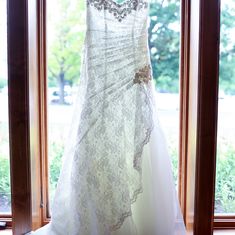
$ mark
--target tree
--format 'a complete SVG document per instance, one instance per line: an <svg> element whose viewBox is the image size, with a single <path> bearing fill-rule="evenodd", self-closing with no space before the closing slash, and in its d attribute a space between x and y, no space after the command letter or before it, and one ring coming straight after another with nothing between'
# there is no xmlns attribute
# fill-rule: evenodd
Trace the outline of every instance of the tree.
<svg viewBox="0 0 235 235"><path fill-rule="evenodd" d="M180 0L156 0L150 4L150 16L149 37L149 45L153 72L153 76L156 82L156 86L159 91L166 92L178 92L179 70L179 66L180 34L179 30L180 22Z"/></svg>
<svg viewBox="0 0 235 235"><path fill-rule="evenodd" d="M231 94L235 95L235 47L234 34L233 34L235 26L235 1L232 2L234 2L233 6L227 4L223 4L222 6L221 17L221 27L220 48L220 89L224 90L226 94Z"/></svg>
<svg viewBox="0 0 235 235"><path fill-rule="evenodd" d="M57 84L60 90L60 103L64 103L64 88L65 84L73 85L78 80L80 76L81 50L85 33L85 17L80 17L85 15L85 3L81 1L69 0L58 0L52 5L57 7L53 12L53 16L56 16L56 19L52 20L52 16L49 17L49 29L48 34L50 38L48 52L49 57L48 62L48 72L49 84L54 86ZM149 45L154 79L156 82L156 89L162 92L178 92L179 86L179 65L180 43L180 0L157 0L150 2L149 12L150 16L149 35ZM226 5L222 10L221 19L221 46L220 69L220 88L230 94L235 94L235 85L233 81L235 72L235 44L231 33L235 26L235 20L234 7ZM117 1L122 2L125 0L118 0ZM54 14L56 10L59 14Z"/></svg>
<svg viewBox="0 0 235 235"><path fill-rule="evenodd" d="M64 105L65 101L65 93L64 88L66 84L72 85L77 82L80 76L81 52L85 33L84 27L80 26L85 25L84 21L85 7L81 1L62 0L58 0L51 6L56 9L54 9L49 12L53 13L49 16L49 27L48 34L49 38L48 57L48 71L49 85L53 85L57 84L59 88L59 97L60 95L59 103Z"/></svg>

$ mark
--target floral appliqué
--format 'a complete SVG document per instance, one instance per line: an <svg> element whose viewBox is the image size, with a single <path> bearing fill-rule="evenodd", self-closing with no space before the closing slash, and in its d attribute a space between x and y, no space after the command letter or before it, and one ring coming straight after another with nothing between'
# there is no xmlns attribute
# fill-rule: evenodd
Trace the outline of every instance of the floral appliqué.
<svg viewBox="0 0 235 235"><path fill-rule="evenodd" d="M151 66L149 65L147 65L137 71L135 74L135 78L134 78L133 82L136 83L140 84L144 82L144 83L148 83L152 78L151 71Z"/></svg>
<svg viewBox="0 0 235 235"><path fill-rule="evenodd" d="M97 10L101 11L102 10L108 10L108 12L113 14L116 19L120 22L129 14L133 11L135 11L146 8L148 7L148 3L143 0L128 0L122 3L118 3L112 0L87 0L87 5L89 5L94 6Z"/></svg>

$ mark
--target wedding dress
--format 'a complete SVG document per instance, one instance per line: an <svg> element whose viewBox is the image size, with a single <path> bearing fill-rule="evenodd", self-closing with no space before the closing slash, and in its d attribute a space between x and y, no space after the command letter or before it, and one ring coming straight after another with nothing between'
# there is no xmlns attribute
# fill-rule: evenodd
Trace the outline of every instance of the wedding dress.
<svg viewBox="0 0 235 235"><path fill-rule="evenodd" d="M70 133L63 159L61 172L51 211L51 222L33 233L37 235L182 235L186 234L173 180L171 165L164 138L157 117L154 91L152 81L152 74L148 49L148 35L147 31L148 13L148 3L144 0L127 0L122 3L117 3L112 0L87 0L87 29L84 47L80 86Z"/></svg>

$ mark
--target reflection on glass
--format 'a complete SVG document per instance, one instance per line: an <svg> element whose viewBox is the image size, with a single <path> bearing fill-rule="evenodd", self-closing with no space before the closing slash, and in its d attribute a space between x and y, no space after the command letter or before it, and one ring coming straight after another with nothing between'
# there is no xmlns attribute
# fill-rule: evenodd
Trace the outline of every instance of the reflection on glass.
<svg viewBox="0 0 235 235"><path fill-rule="evenodd" d="M219 92L218 130L217 159L216 184L215 207L215 213L235 213L235 120L235 55L235 0L221 0L221 28L220 51L220 69Z"/></svg>
<svg viewBox="0 0 235 235"><path fill-rule="evenodd" d="M85 6L82 1L70 0L49 0L47 4L48 15L47 19L48 31L48 110L49 114L48 121L49 138L48 142L49 152L50 198L53 198L53 194L56 186L60 170L64 144L72 113L72 106L77 89L80 75L81 59L81 54L83 42L85 34ZM177 180L177 176L179 123L179 62L180 18L180 0L175 0L167 1L157 0L150 4L149 31L149 43L154 80L158 93L157 100L160 118L168 141L173 162L175 179Z"/></svg>
<svg viewBox="0 0 235 235"><path fill-rule="evenodd" d="M0 121L0 214L6 214L11 213L11 205L10 184L10 177L9 154L9 141L8 118L8 99L7 76L7 34L6 25L7 27L6 18L6 0L0 0L0 33L1 37L0 38L0 106L1 110Z"/></svg>

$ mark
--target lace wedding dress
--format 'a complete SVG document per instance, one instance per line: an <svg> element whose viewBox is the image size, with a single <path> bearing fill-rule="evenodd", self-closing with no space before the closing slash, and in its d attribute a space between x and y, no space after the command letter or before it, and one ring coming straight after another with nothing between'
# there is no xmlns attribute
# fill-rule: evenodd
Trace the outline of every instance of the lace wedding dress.
<svg viewBox="0 0 235 235"><path fill-rule="evenodd" d="M35 235L172 235L186 235L184 224L180 210L172 175L170 159L166 148L166 144L157 118L148 46L147 22L148 16L148 3L144 0L128 0L119 4L112 0L87 0L87 26L80 86L70 133L63 159L63 164L52 208L52 218L49 224L34 232Z"/></svg>

